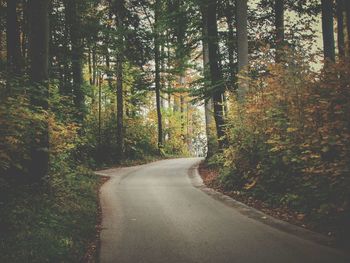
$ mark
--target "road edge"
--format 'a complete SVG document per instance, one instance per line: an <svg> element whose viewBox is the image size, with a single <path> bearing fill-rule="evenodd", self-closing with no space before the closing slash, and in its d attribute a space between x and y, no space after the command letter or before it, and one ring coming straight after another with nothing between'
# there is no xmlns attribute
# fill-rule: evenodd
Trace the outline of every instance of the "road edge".
<svg viewBox="0 0 350 263"><path fill-rule="evenodd" d="M261 211L249 206L213 189L206 186L203 181L199 173L198 169L200 163L198 162L191 167L188 172L188 175L193 186L199 189L208 195L217 200L222 202L226 205L236 209L240 213L250 218L282 231L296 236L316 243L322 245L334 248L337 248L336 244L334 239L329 237L295 225L289 223L273 217L264 213Z"/></svg>

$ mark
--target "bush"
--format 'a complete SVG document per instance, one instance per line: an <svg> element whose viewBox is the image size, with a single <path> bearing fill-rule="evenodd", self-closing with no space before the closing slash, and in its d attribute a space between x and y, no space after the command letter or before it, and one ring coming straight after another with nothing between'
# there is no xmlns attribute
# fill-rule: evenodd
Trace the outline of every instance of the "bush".
<svg viewBox="0 0 350 263"><path fill-rule="evenodd" d="M291 55L284 65L274 65L265 64L266 72L255 79L250 79L250 91L247 95L244 103L232 102L226 135L230 146L225 150L221 159L221 164L225 166L225 175L221 177L222 184L258 197L273 204L285 206L307 213L311 218L329 220L335 228L337 224L344 217L349 217L350 209L350 143L350 90L348 78L350 71L350 63L345 61L329 66L319 73L314 73L304 61L297 57Z"/></svg>

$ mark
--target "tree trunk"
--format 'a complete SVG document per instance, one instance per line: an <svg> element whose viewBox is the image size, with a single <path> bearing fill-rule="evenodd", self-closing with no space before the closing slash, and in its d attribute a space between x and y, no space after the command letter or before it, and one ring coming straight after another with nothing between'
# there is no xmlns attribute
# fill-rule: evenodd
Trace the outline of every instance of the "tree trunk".
<svg viewBox="0 0 350 263"><path fill-rule="evenodd" d="M120 54L119 54L117 58L116 65L117 87L117 144L119 147L118 157L118 161L122 161L124 158L124 125L123 121L124 115L124 108L123 87L123 61Z"/></svg>
<svg viewBox="0 0 350 263"><path fill-rule="evenodd" d="M83 43L81 33L81 17L79 4L77 0L64 0L65 8L65 12L69 12L68 16L69 20L70 35L72 48L71 55L72 62L73 90L73 99L75 106L77 110L77 119L79 122L83 122L85 110L84 93L82 88L83 84L83 74L82 70L83 66Z"/></svg>
<svg viewBox="0 0 350 263"><path fill-rule="evenodd" d="M322 6L322 29L323 37L324 53L324 57L326 61L330 61L334 62L335 60L335 46L334 33L333 12L334 5L333 0L321 0Z"/></svg>
<svg viewBox="0 0 350 263"><path fill-rule="evenodd" d="M92 85L93 85L92 70L92 55L91 48L89 48L88 51L88 66L89 80L89 84Z"/></svg>
<svg viewBox="0 0 350 263"><path fill-rule="evenodd" d="M344 0L337 0L337 40L338 44L339 58L344 58L345 56L345 46L344 27Z"/></svg>
<svg viewBox="0 0 350 263"><path fill-rule="evenodd" d="M160 91L161 87L160 68L160 51L159 34L160 36L159 27L159 20L160 4L160 0L156 0L155 9L155 30L154 34L155 54L155 81L156 103L157 112L158 132L158 148L160 152L163 145L163 137L162 116L161 110Z"/></svg>
<svg viewBox="0 0 350 263"><path fill-rule="evenodd" d="M275 20L276 40L276 58L275 56L276 63L278 63L282 62L285 36L284 23L284 0L275 0Z"/></svg>
<svg viewBox="0 0 350 263"><path fill-rule="evenodd" d="M7 31L4 25L5 22L2 20L4 20L4 16L2 15L0 15L0 70L2 70L2 65L4 60L3 51L3 45L4 37L3 32ZM4 1L2 0L0 0L0 9L3 10L4 6Z"/></svg>
<svg viewBox="0 0 350 263"><path fill-rule="evenodd" d="M211 90L213 103L214 113L219 148L223 149L225 142L224 124L223 107L222 94L224 90L224 85L221 70L219 66L219 50L218 41L217 18L216 14L217 10L217 0L209 0L208 5L203 7L205 9L203 14L206 18L207 24L208 41L209 59L210 78L212 87Z"/></svg>
<svg viewBox="0 0 350 263"><path fill-rule="evenodd" d="M19 23L17 13L17 6L18 0L7 0L7 17L6 15L7 28L6 32L7 36L7 69L9 74L20 75L22 68L21 44L20 35Z"/></svg>
<svg viewBox="0 0 350 263"><path fill-rule="evenodd" d="M213 111L212 98L208 98L210 99L205 100L205 123L206 127L207 145L207 156L205 157L209 158L213 156L217 147L215 146L217 146L215 142L217 141L215 134L214 135L212 130L213 116ZM202 39L203 51L203 67L204 71L203 73L205 80L205 90L207 91L208 89L207 80L210 79L209 64L209 49L208 44L207 23L207 19L203 12L202 19L203 26L202 30L203 40Z"/></svg>
<svg viewBox="0 0 350 263"><path fill-rule="evenodd" d="M124 109L123 86L123 61L124 41L123 36L119 37L118 53L116 63L117 90L117 145L119 146L118 157L119 162L124 159L124 126L123 122L124 114ZM124 25L124 0L115 0L116 18L116 22L118 29L123 29Z"/></svg>
<svg viewBox="0 0 350 263"><path fill-rule="evenodd" d="M48 99L49 95L48 90L48 61L49 37L48 0L31 0L29 3L29 22L30 26L29 45L30 67L29 75L33 88L31 96L31 103L35 106L48 110ZM31 163L29 169L30 176L33 180L38 181L46 175L47 175L49 162L49 144L48 123L44 121L38 125L33 127L33 138L31 150Z"/></svg>
<svg viewBox="0 0 350 263"><path fill-rule="evenodd" d="M247 10L248 12L247 0L236 0L236 7L237 33L237 37L238 69L241 73L243 69L244 71L248 65L248 44L247 21ZM239 102L243 100L248 88L248 84L247 81L241 78L239 81L238 89L237 93Z"/></svg>
<svg viewBox="0 0 350 263"><path fill-rule="evenodd" d="M229 68L230 72L229 74L230 78L230 82L229 84L231 87L229 88L233 91L236 91L237 87L236 86L236 79L237 69L236 69L234 60L235 56L235 45L234 26L233 15L232 10L229 10L229 7L225 14L228 28L228 41L227 46L228 50Z"/></svg>
<svg viewBox="0 0 350 263"><path fill-rule="evenodd" d="M110 35L111 26L109 23L107 26L107 31L106 35L105 44L104 50L105 54L106 70L108 83L110 90L113 91L113 86L112 79L113 75L111 69L110 61L110 57L109 48L111 40ZM108 17L111 22L113 18L112 8L112 5L111 0L108 1L109 8Z"/></svg>
<svg viewBox="0 0 350 263"><path fill-rule="evenodd" d="M187 141L187 138L185 134L185 125L184 114L185 110L184 103L184 97L181 93L180 98L180 116L181 132L181 136L184 143Z"/></svg>
<svg viewBox="0 0 350 263"><path fill-rule="evenodd" d="M28 30L29 32L28 23L28 2L24 0L23 2L22 0L23 16L22 14L21 26L20 26L22 30L21 31L21 52L23 67L22 65L23 69L27 63L28 51Z"/></svg>
<svg viewBox="0 0 350 263"><path fill-rule="evenodd" d="M69 24L71 19L70 16L69 12L65 10L64 15L65 20L64 25L64 33L67 37L63 40L64 45L63 50L63 57L64 79L64 87L62 87L62 94L68 97L72 98L72 84L71 63L70 42L70 36L69 38L70 32L70 28ZM66 9L67 7L64 1L64 5Z"/></svg>
<svg viewBox="0 0 350 263"><path fill-rule="evenodd" d="M102 129L101 131L102 123L102 80L101 82L102 76L99 76L98 91L98 145L100 150L102 139Z"/></svg>
<svg viewBox="0 0 350 263"><path fill-rule="evenodd" d="M93 85L96 85L97 83L97 58L96 47L96 43L94 43L92 50L92 81Z"/></svg>
<svg viewBox="0 0 350 263"><path fill-rule="evenodd" d="M345 1L344 5L346 16L346 21L347 37L347 55L350 56L350 1L346 0L348 1Z"/></svg>

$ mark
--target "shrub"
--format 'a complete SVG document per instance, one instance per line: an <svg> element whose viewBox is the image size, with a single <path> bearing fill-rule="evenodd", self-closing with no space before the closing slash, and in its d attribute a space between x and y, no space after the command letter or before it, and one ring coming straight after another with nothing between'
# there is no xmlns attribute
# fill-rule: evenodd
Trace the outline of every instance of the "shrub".
<svg viewBox="0 0 350 263"><path fill-rule="evenodd" d="M222 183L236 189L242 190L270 202L288 206L298 211L303 211L314 217L332 218L334 225L340 217L349 216L350 202L350 140L350 90L348 78L350 71L350 62L344 61L327 67L320 73L313 72L308 65L298 57L290 55L285 64L265 64L266 72L255 79L250 79L250 90L247 95L244 103L231 102L231 113L228 118L228 125L226 133L230 146L223 153L222 163L225 167L225 176L221 177Z"/></svg>

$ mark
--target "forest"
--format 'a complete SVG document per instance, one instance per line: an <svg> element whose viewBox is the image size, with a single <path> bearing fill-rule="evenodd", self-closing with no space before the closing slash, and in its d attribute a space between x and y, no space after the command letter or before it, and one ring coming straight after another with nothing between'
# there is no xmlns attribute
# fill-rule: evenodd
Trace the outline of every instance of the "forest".
<svg viewBox="0 0 350 263"><path fill-rule="evenodd" d="M271 209L287 210L297 223L333 237L342 244L350 239L350 33L350 1L341 0L62 0L0 0L0 262L85 262L87 248L95 238L99 219L98 190L103 180L92 172L105 167L133 165L159 159L191 156L206 157L202 168L213 173L205 182L212 187L232 195L239 200L258 200Z"/></svg>

